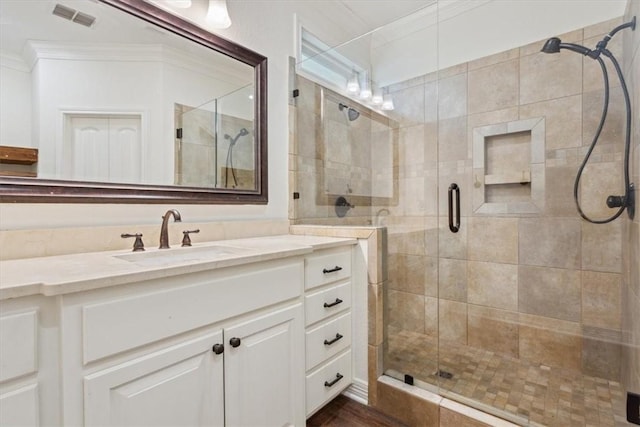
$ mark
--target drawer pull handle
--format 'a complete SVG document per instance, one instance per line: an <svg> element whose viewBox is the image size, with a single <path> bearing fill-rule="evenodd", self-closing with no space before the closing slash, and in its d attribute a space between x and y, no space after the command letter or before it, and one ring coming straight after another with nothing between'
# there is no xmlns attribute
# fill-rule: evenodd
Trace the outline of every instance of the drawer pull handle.
<svg viewBox="0 0 640 427"><path fill-rule="evenodd" d="M324 340L324 345L330 346L331 345L338 341L344 336L338 333L337 333L334 339L330 340Z"/></svg>
<svg viewBox="0 0 640 427"><path fill-rule="evenodd" d="M236 337L234 337L230 339L230 345L234 348L236 348L240 346L241 344L241 339Z"/></svg>
<svg viewBox="0 0 640 427"><path fill-rule="evenodd" d="M331 387L341 380L344 376L339 373L337 373L336 376L337 377L330 382L329 381L325 381L324 386L329 388Z"/></svg>
<svg viewBox="0 0 640 427"><path fill-rule="evenodd" d="M335 306L343 302L343 300L336 298L335 302L329 303L324 303L324 308L330 308Z"/></svg>
<svg viewBox="0 0 640 427"><path fill-rule="evenodd" d="M338 266L333 267L335 268L329 269L323 269L323 274L326 274L336 272L342 270L342 267Z"/></svg>

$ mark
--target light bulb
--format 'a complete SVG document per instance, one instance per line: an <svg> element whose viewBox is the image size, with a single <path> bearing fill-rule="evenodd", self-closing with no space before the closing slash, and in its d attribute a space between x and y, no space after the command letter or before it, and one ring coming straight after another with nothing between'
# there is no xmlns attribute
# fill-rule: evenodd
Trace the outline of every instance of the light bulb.
<svg viewBox="0 0 640 427"><path fill-rule="evenodd" d="M213 28L222 29L227 28L231 25L231 21L227 9L226 0L209 0L208 11L206 17L206 22Z"/></svg>

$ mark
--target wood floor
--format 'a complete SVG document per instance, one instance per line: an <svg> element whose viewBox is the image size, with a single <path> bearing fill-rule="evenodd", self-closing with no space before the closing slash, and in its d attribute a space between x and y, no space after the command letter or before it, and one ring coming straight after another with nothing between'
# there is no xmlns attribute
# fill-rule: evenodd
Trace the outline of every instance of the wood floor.
<svg viewBox="0 0 640 427"><path fill-rule="evenodd" d="M362 404L339 394L336 398L307 420L306 427L406 427L405 424L393 419L370 407Z"/></svg>

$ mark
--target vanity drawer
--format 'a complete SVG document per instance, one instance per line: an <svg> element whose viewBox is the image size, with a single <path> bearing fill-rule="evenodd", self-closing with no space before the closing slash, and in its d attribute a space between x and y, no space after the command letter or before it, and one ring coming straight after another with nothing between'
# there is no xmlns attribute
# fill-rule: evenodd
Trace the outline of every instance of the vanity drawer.
<svg viewBox="0 0 640 427"><path fill-rule="evenodd" d="M303 261L287 261L270 262L259 266L253 265L181 276L177 279L157 281L158 291L124 296L82 305L84 362L87 363L191 330L218 322L271 305L298 297L302 293Z"/></svg>
<svg viewBox="0 0 640 427"><path fill-rule="evenodd" d="M306 332L306 370L310 369L322 362L330 358L350 346L351 342L351 313L347 312L339 317L322 324L315 328L311 329Z"/></svg>
<svg viewBox="0 0 640 427"><path fill-rule="evenodd" d="M306 415L308 416L342 391L352 382L352 374L351 370L352 366L351 350L350 349L306 376Z"/></svg>
<svg viewBox="0 0 640 427"><path fill-rule="evenodd" d="M0 318L0 382L36 372L38 368L37 363L37 340L38 313L36 309L26 312L5 315Z"/></svg>
<svg viewBox="0 0 640 427"><path fill-rule="evenodd" d="M305 288L310 289L347 278L351 276L351 247L332 250L323 251L306 259L305 274Z"/></svg>
<svg viewBox="0 0 640 427"><path fill-rule="evenodd" d="M305 296L305 313L306 327L351 307L351 282L341 283L309 294Z"/></svg>

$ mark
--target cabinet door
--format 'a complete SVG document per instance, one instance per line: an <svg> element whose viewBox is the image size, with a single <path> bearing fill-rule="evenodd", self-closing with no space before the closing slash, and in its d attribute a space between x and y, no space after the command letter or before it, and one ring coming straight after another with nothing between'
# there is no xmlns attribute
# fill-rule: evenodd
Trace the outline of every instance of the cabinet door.
<svg viewBox="0 0 640 427"><path fill-rule="evenodd" d="M224 426L223 354L216 355L212 350L213 344L222 343L222 332L218 331L197 338L182 342L151 354L143 356L85 377L85 425L118 426Z"/></svg>
<svg viewBox="0 0 640 427"><path fill-rule="evenodd" d="M304 358L302 305L298 305L274 312L238 325L225 329L225 381L226 423L227 427L248 426L301 426L305 425L304 402Z"/></svg>

